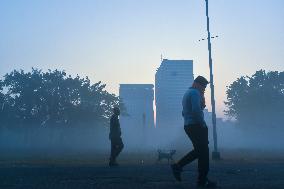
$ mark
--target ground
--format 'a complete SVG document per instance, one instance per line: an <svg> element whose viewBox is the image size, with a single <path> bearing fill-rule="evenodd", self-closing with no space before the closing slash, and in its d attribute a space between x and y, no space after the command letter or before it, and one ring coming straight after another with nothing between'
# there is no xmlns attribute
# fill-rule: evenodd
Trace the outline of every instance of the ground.
<svg viewBox="0 0 284 189"><path fill-rule="evenodd" d="M91 188L98 189L149 189L155 188L170 189L175 188L180 189L195 188L196 173L197 167L196 162L186 167L182 175L183 181L180 183L174 180L169 166L166 161L158 163L149 160L152 159L145 155L143 156L145 160L141 160L136 156L128 159L126 154L120 158L120 167L111 168L107 166L107 161L101 157L99 158L101 161L92 158L80 159L61 159L63 158L33 160L29 159L21 160L1 160L0 169L0 189L44 189L75 189L80 188L87 189ZM220 161L211 161L210 179L218 181L219 188L238 189L248 188L253 189L269 188L274 189L284 189L284 159L257 159L224 159Z"/></svg>

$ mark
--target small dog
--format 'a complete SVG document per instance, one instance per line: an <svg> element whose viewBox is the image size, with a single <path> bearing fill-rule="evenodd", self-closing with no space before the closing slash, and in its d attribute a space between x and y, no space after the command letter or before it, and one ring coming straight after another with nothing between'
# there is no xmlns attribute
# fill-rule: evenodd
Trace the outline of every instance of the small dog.
<svg viewBox="0 0 284 189"><path fill-rule="evenodd" d="M168 161L168 165L170 160L173 161L173 156L176 152L176 150L172 150L164 151L159 149L160 150L157 150L158 153L158 157L157 162L159 162L163 159L167 159Z"/></svg>

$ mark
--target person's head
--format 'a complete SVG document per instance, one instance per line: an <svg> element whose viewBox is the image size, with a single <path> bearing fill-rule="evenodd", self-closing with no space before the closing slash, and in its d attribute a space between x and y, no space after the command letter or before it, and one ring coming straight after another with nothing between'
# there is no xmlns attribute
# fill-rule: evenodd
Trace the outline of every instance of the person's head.
<svg viewBox="0 0 284 189"><path fill-rule="evenodd" d="M204 93L208 83L209 83L207 79L202 76L197 76L199 77L196 77L194 81L192 86L197 89L203 93Z"/></svg>
<svg viewBox="0 0 284 189"><path fill-rule="evenodd" d="M120 111L119 107L114 107L113 109L113 113L116 115L120 115Z"/></svg>

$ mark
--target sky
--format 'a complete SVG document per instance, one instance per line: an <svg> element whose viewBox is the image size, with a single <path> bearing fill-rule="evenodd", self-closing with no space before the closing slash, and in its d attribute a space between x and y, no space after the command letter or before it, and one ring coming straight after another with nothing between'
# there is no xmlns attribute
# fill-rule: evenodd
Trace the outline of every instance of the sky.
<svg viewBox="0 0 284 189"><path fill-rule="evenodd" d="M101 81L107 85L106 89L110 92L118 95L119 83L154 83L155 73L161 62L161 57L169 59L189 59L194 61L194 76L203 75L209 79L208 53L206 41L197 41L207 36L206 29L205 0L49 0L0 0L0 78L15 69L29 71L32 67L44 70L55 69L64 70L72 75L88 76L93 83ZM261 69L269 71L284 71L284 0L209 0L210 29L212 36L218 35L219 37L212 40L212 54L217 116L224 117L226 94L226 87L239 77L252 74ZM207 104L210 110L210 87L206 92L206 98Z"/></svg>

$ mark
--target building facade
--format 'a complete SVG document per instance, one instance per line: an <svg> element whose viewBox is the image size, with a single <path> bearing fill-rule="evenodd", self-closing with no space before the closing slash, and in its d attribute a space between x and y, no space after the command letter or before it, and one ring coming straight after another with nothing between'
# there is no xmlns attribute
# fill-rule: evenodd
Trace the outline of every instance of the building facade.
<svg viewBox="0 0 284 189"><path fill-rule="evenodd" d="M160 66L157 70L155 77L155 94L156 116L156 127L159 128L166 127L171 128L181 126L183 125L182 110L182 99L185 92L192 84L194 79L193 72L193 60L173 60L163 59Z"/></svg>
<svg viewBox="0 0 284 189"><path fill-rule="evenodd" d="M135 125L138 127L154 127L154 112L153 108L154 92L154 85L150 84L120 84L119 93L119 95L123 102L126 109L128 115L122 116L121 117L120 121L124 123L125 124Z"/></svg>
<svg viewBox="0 0 284 189"><path fill-rule="evenodd" d="M126 136L126 140L129 140L129 143L137 143L134 145L141 144L145 144L147 139L148 134L153 127L154 129L154 111L153 107L154 95L154 84L120 84L119 95L127 111L127 115L120 115L120 121L123 132L122 134Z"/></svg>

